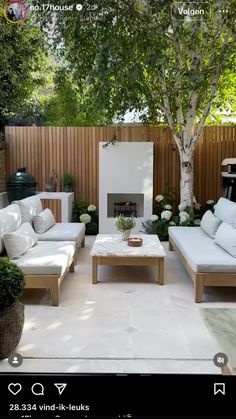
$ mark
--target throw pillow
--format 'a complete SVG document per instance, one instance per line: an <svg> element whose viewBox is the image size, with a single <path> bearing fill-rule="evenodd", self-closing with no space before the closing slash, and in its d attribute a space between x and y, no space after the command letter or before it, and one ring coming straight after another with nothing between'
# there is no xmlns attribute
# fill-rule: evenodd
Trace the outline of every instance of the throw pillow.
<svg viewBox="0 0 236 419"><path fill-rule="evenodd" d="M36 233L41 234L45 232L51 228L52 226L56 224L55 218L54 218L53 214L50 209L47 208L39 214L34 216L33 217L33 223Z"/></svg>
<svg viewBox="0 0 236 419"><path fill-rule="evenodd" d="M236 203L222 197L223 198L220 198L215 206L215 208L214 215L222 221L236 228Z"/></svg>
<svg viewBox="0 0 236 419"><path fill-rule="evenodd" d="M214 239L215 237L215 235L219 227L222 222L219 218L215 217L211 211L209 209L203 216L201 221L200 226L204 231L204 232L212 238Z"/></svg>
<svg viewBox="0 0 236 419"><path fill-rule="evenodd" d="M3 239L7 254L9 259L17 259L21 257L24 253L36 244L38 240L37 236L32 227L29 223L23 223L18 229L11 233L7 233L3 235Z"/></svg>
<svg viewBox="0 0 236 419"><path fill-rule="evenodd" d="M215 242L230 254L234 257L236 257L236 229L229 225L223 222L218 229L215 236Z"/></svg>
<svg viewBox="0 0 236 419"><path fill-rule="evenodd" d="M35 195L23 199L22 200L14 201L12 202L18 204L19 208L20 208L22 223L26 223L27 222L31 224L32 226L32 217L37 214L42 213L43 209L40 198Z"/></svg>

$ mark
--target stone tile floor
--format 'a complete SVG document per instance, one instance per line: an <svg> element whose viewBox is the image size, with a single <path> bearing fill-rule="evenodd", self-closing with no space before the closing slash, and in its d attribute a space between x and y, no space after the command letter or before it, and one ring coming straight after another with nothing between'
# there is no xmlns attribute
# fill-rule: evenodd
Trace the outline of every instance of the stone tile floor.
<svg viewBox="0 0 236 419"><path fill-rule="evenodd" d="M167 254L165 262L165 286L159 286L156 282L156 271L155 267L115 266L99 266L98 275L99 283L93 286L91 282L91 264L90 251L95 237L86 237L86 247L80 249L79 258L75 273L67 275L61 287L61 301L58 307L52 307L49 292L41 290L26 290L22 299L25 305L25 325L22 339L17 350L23 355L24 361L21 367L17 368L17 372L96 372L171 373L203 373L216 374L221 372L213 365L212 358L219 350L210 335L204 323L200 308L206 307L213 308L219 307L236 308L236 288L208 288L204 294L204 301L200 304L194 303L194 293L192 281L184 270L175 253L168 251L168 243L163 243ZM13 371L6 360L0 362L0 372Z"/></svg>

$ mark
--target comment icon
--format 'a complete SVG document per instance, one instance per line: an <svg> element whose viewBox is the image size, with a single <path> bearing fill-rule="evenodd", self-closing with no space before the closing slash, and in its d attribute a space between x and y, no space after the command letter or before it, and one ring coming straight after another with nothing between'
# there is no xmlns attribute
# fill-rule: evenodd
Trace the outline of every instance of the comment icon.
<svg viewBox="0 0 236 419"><path fill-rule="evenodd" d="M34 383L31 388L32 393L37 396L41 396L44 395L44 386L40 383Z"/></svg>

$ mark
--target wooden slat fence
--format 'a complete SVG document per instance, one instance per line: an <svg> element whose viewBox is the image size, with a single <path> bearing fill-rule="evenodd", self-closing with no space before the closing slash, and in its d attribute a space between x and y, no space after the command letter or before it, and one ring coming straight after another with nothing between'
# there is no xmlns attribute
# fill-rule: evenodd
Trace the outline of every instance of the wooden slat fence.
<svg viewBox="0 0 236 419"><path fill-rule="evenodd" d="M6 127L7 140L6 161L7 177L19 167L25 166L29 172L35 176L38 183L38 190L43 191L50 172L53 168L59 177L66 171L74 174L76 178L75 191L75 198L84 198L90 203L98 204L98 142L111 140L114 128L120 141L154 141L154 195L163 193L165 182L169 182L176 188L177 202L179 198L179 191L180 173L178 152L174 145L170 128L161 126L139 126L109 127ZM230 126L212 126L205 128L201 139L195 153L195 195L198 202L204 203L209 199L217 200L223 193L221 185L221 161L227 157L236 157L236 127ZM58 185L58 192L61 186Z"/></svg>

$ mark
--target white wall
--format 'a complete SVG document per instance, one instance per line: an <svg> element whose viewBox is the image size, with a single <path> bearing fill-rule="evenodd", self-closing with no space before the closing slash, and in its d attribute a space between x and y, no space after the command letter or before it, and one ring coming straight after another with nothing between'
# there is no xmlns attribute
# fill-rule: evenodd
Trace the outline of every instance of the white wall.
<svg viewBox="0 0 236 419"><path fill-rule="evenodd" d="M99 143L99 229L100 233L117 233L113 218L107 216L107 193L144 193L144 216L136 218L136 227L132 232L139 233L142 228L141 225L142 221L146 221L152 215L153 189L153 142L118 142L113 146L112 144L103 149L103 143Z"/></svg>

